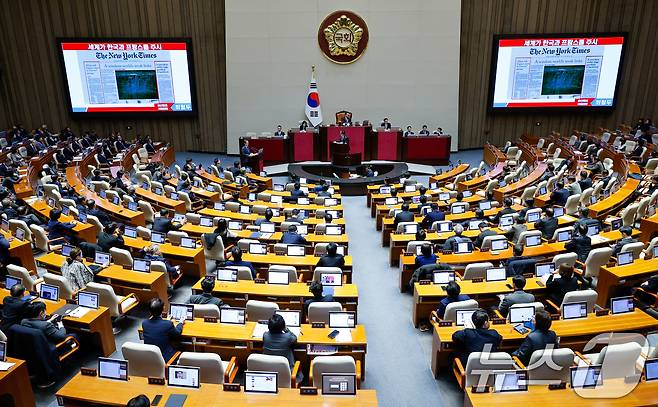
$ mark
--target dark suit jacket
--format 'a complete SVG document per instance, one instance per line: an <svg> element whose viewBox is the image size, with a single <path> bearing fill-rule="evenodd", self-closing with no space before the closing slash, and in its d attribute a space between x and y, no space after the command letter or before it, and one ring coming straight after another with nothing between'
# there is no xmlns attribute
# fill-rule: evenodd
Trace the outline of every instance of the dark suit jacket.
<svg viewBox="0 0 658 407"><path fill-rule="evenodd" d="M288 359L291 369L293 368L294 362L293 348L297 341L297 337L293 333L288 331L277 334L273 334L267 330L263 335L263 353L267 355L283 356Z"/></svg>
<svg viewBox="0 0 658 407"><path fill-rule="evenodd" d="M615 256L619 254L624 245L637 242L638 241L634 238L630 237L624 237L617 242L613 249L613 256Z"/></svg>
<svg viewBox="0 0 658 407"><path fill-rule="evenodd" d="M530 270L531 267L534 267L535 261L534 259L523 256L518 256L510 258L506 265L506 277L513 277L514 275L523 274L527 272L534 272L534 269Z"/></svg>
<svg viewBox="0 0 658 407"><path fill-rule="evenodd" d="M120 236L118 237L112 234L105 232L101 232L98 238L97 244L101 247L102 251L109 252L110 248L116 247L117 248L124 248L124 242L123 237Z"/></svg>
<svg viewBox="0 0 658 407"><path fill-rule="evenodd" d="M541 219L535 223L535 229L541 231L543 238L548 239L552 239L553 235L555 231L558 227L558 219L554 217L549 217L551 218Z"/></svg>
<svg viewBox="0 0 658 407"><path fill-rule="evenodd" d="M502 300L499 307L499 311L503 316L507 316L508 313L511 306L517 304L524 304L534 302L535 298L533 294L527 293L522 290L517 290L512 293L505 296Z"/></svg>
<svg viewBox="0 0 658 407"><path fill-rule="evenodd" d="M521 362L525 365L529 363L532 353L537 350L545 349L547 345L552 344L554 349L558 348L557 337L556 333L552 330L544 331L536 330L530 333L529 333L517 351L513 351L512 355L518 357Z"/></svg>
<svg viewBox="0 0 658 407"><path fill-rule="evenodd" d="M475 247L480 248L481 248L483 242L485 237L489 236L493 236L497 235L497 233L491 229L487 229L480 233L477 237L474 243Z"/></svg>
<svg viewBox="0 0 658 407"><path fill-rule="evenodd" d="M304 197L307 195L301 189L299 190L292 190L290 195L291 199L292 200L296 201L298 197Z"/></svg>
<svg viewBox="0 0 658 407"><path fill-rule="evenodd" d="M571 279L557 278L556 280L552 274L548 279L546 285L547 290L551 299L559 306L562 302L566 293L578 290L578 279L573 275Z"/></svg>
<svg viewBox="0 0 658 407"><path fill-rule="evenodd" d="M443 246L443 250L449 250L454 252L456 250L458 243L471 242L471 239L467 237L454 235L450 237L444 242Z"/></svg>
<svg viewBox="0 0 658 407"><path fill-rule="evenodd" d="M588 236L581 236L579 235L574 237L571 241L569 241L565 244L565 248L567 251L574 252L578 255L578 260L584 263L591 249L591 238Z"/></svg>
<svg viewBox="0 0 658 407"><path fill-rule="evenodd" d="M334 257L327 254L320 258L317 264L317 267L337 267L342 268L345 263L343 255L337 254Z"/></svg>
<svg viewBox="0 0 658 407"><path fill-rule="evenodd" d="M413 222L414 220L414 215L412 212L408 211L403 211L396 214L394 220L394 230L397 229L398 224L401 222Z"/></svg>
<svg viewBox="0 0 658 407"><path fill-rule="evenodd" d="M65 328L58 328L52 322L45 320L38 319L34 318L35 319L24 319L21 321L21 325L27 327L35 329L40 330L51 343L56 344L61 342L66 339L67 336Z"/></svg>
<svg viewBox="0 0 658 407"><path fill-rule="evenodd" d="M209 294L205 293L191 295L188 300L188 304L201 304L199 305L211 304L215 305L220 308L223 304L222 300Z"/></svg>
<svg viewBox="0 0 658 407"><path fill-rule="evenodd" d="M95 208L91 210L86 211L88 215L91 215L97 217L101 224L105 226L106 225L108 225L111 221L110 217L103 211L97 208Z"/></svg>
<svg viewBox="0 0 658 407"><path fill-rule="evenodd" d="M181 336L183 325L181 324L174 326L173 322L168 320L164 320L160 317L147 319L142 322L144 343L158 346L166 362L174 355L175 351L171 344L171 340Z"/></svg>
<svg viewBox="0 0 658 407"><path fill-rule="evenodd" d="M2 321L0 325L0 330L7 334L9 329L12 325L20 323L29 307L29 303L20 298L8 296L3 299L2 317Z"/></svg>
<svg viewBox="0 0 658 407"><path fill-rule="evenodd" d="M306 245L308 243L304 237L298 233L284 232L281 239L281 243L290 244L302 245Z"/></svg>
<svg viewBox="0 0 658 407"><path fill-rule="evenodd" d="M590 178L586 178L588 179L578 181L582 191L584 191L588 188L591 188L593 184L591 179Z"/></svg>
<svg viewBox="0 0 658 407"><path fill-rule="evenodd" d="M560 189L557 189L551 193L551 202L556 205L563 206L566 204L567 199L568 199L570 194L568 190L564 188Z"/></svg>
<svg viewBox="0 0 658 407"><path fill-rule="evenodd" d="M496 330L490 329L477 329L468 328L455 332L452 337L455 347L464 366L465 367L469 355L474 352L480 352L484 350L486 345L490 343L491 347L490 352L495 352L502 341L502 337Z"/></svg>
<svg viewBox="0 0 658 407"><path fill-rule="evenodd" d="M517 212L512 208L508 207L505 207L499 211L496 215L493 220L494 223L498 224L502 216L512 214Z"/></svg>
<svg viewBox="0 0 658 407"><path fill-rule="evenodd" d="M157 232L163 233L167 233L172 230L174 230L172 223L170 219L165 217L156 217L153 224L152 231Z"/></svg>
<svg viewBox="0 0 658 407"><path fill-rule="evenodd" d="M440 211L432 211L428 212L422 222L422 226L426 229L430 228L434 222L440 221L444 221L445 219L445 213L439 210Z"/></svg>

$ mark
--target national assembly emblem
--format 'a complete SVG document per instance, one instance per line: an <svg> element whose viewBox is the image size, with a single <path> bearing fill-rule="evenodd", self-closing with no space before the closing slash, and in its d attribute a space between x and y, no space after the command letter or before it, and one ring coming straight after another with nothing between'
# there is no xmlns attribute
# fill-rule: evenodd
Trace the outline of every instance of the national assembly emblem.
<svg viewBox="0 0 658 407"><path fill-rule="evenodd" d="M321 49L326 57L335 63L346 64L356 61L366 49L368 41L368 28L363 19L357 15L348 11L336 11L325 18L318 30L318 41Z"/></svg>

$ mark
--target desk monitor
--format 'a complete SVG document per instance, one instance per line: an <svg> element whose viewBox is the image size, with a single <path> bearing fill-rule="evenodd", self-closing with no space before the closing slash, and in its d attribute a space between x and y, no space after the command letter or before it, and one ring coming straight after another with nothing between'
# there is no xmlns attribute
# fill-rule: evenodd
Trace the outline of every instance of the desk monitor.
<svg viewBox="0 0 658 407"><path fill-rule="evenodd" d="M279 209L274 208L270 208L274 217L276 217L280 216L280 212ZM301 210L300 213L302 212Z"/></svg>
<svg viewBox="0 0 658 407"><path fill-rule="evenodd" d="M379 193L382 194L390 194L391 191L391 187L389 186L381 186L379 189Z"/></svg>
<svg viewBox="0 0 658 407"><path fill-rule="evenodd" d="M0 224L0 227L3 231L8 232L10 231L9 224L8 220L4 219L3 219Z"/></svg>
<svg viewBox="0 0 658 407"><path fill-rule="evenodd" d="M562 309L562 313L563 319L570 319L587 318L587 302L575 302L571 303L563 304Z"/></svg>
<svg viewBox="0 0 658 407"><path fill-rule="evenodd" d="M338 245L337 248L337 253L344 256L346 255L346 248L343 246Z"/></svg>
<svg viewBox="0 0 658 407"><path fill-rule="evenodd" d="M617 230L621 228L623 224L623 220L621 219L615 219L611 221L611 229L613 230Z"/></svg>
<svg viewBox="0 0 658 407"><path fill-rule="evenodd" d="M539 246L541 243L541 236L539 235L529 235L531 236L527 236L525 240L526 240L525 245L527 247L532 247Z"/></svg>
<svg viewBox="0 0 658 407"><path fill-rule="evenodd" d="M278 391L278 373L274 372L250 371L245 371L245 382L244 393L271 393L276 394Z"/></svg>
<svg viewBox="0 0 658 407"><path fill-rule="evenodd" d="M472 196L474 194L470 191L466 190L462 192L464 198L468 198Z"/></svg>
<svg viewBox="0 0 658 407"><path fill-rule="evenodd" d="M542 277L546 274L552 274L555 270L555 264L551 262L549 263L536 263L535 266L535 274L537 278L541 278Z"/></svg>
<svg viewBox="0 0 658 407"><path fill-rule="evenodd" d="M170 303L169 308L169 315L177 321L184 319L190 321L194 320L194 305L190 304Z"/></svg>
<svg viewBox="0 0 658 407"><path fill-rule="evenodd" d="M341 226L337 225L326 225L325 228L325 234L328 235L340 235L342 234L342 230Z"/></svg>
<svg viewBox="0 0 658 407"><path fill-rule="evenodd" d="M307 197L301 197L297 198L297 204L302 205L309 205L310 201L309 200Z"/></svg>
<svg viewBox="0 0 658 407"><path fill-rule="evenodd" d="M151 241L152 243L163 244L165 241L165 237L167 236L163 233L157 232L151 232Z"/></svg>
<svg viewBox="0 0 658 407"><path fill-rule="evenodd" d="M215 271L216 276L217 280L221 281L230 282L235 282L238 280L237 277L238 272L234 269L222 268L217 268Z"/></svg>
<svg viewBox="0 0 658 407"><path fill-rule="evenodd" d="M276 310L275 313L282 316L284 320L287 327L301 327L301 311L289 310Z"/></svg>
<svg viewBox="0 0 658 407"><path fill-rule="evenodd" d="M272 195L270 198L270 202L272 203L281 204L283 201L283 197L278 195Z"/></svg>
<svg viewBox="0 0 658 407"><path fill-rule="evenodd" d="M146 259L135 258L133 262L133 269L134 271L143 272L150 272L150 269L151 261Z"/></svg>
<svg viewBox="0 0 658 407"><path fill-rule="evenodd" d="M626 265L630 264L634 262L633 252L622 252L617 255L617 265L620 266Z"/></svg>
<svg viewBox="0 0 658 407"><path fill-rule="evenodd" d="M275 271L271 270L269 271L268 272L268 284L273 284L288 285L289 283L289 275L288 271Z"/></svg>
<svg viewBox="0 0 658 407"><path fill-rule="evenodd" d="M499 184L498 187L503 187L507 185L507 182L505 180L501 180L500 182L499 180Z"/></svg>
<svg viewBox="0 0 658 407"><path fill-rule="evenodd" d="M228 324L234 324L245 325L245 319L246 313L245 308L235 308L222 307L220 310L220 322Z"/></svg>
<svg viewBox="0 0 658 407"><path fill-rule="evenodd" d="M599 234L600 230L598 226L596 225L589 225L587 229L587 236L593 236Z"/></svg>
<svg viewBox="0 0 658 407"><path fill-rule="evenodd" d="M498 239L496 240L492 240L491 243L491 251L502 251L507 249L508 247L508 241L505 239Z"/></svg>
<svg viewBox="0 0 658 407"><path fill-rule="evenodd" d="M603 385L603 378L601 374L601 369L602 365L591 365L587 366L570 367L570 379L572 388L594 388L599 385Z"/></svg>
<svg viewBox="0 0 658 407"><path fill-rule="evenodd" d="M611 303L610 307L612 314L619 314L633 312L634 310L634 302L632 296L625 296L623 297L611 298L610 303Z"/></svg>
<svg viewBox="0 0 658 407"><path fill-rule="evenodd" d="M334 206L338 204L338 202L336 198L325 198L324 205L325 207L330 206Z"/></svg>
<svg viewBox="0 0 658 407"><path fill-rule="evenodd" d="M67 216L70 215L70 210L69 206L64 205L63 207L62 205L61 212L62 214ZM8 227L8 222L7 225ZM4 225L3 228L4 230Z"/></svg>
<svg viewBox="0 0 658 407"><path fill-rule="evenodd" d="M304 194L308 195L309 193L309 188L306 186L301 186L300 189Z"/></svg>
<svg viewBox="0 0 658 407"><path fill-rule="evenodd" d="M654 258L658 258L658 245L653 248L653 256Z"/></svg>
<svg viewBox="0 0 658 407"><path fill-rule="evenodd" d="M418 245L414 248L416 249L415 251L417 256L423 255L422 254L422 245Z"/></svg>
<svg viewBox="0 0 658 407"><path fill-rule="evenodd" d="M559 206L555 206L553 207L554 217L557 218L558 218L564 215L565 209L564 211L564 207Z"/></svg>
<svg viewBox="0 0 658 407"><path fill-rule="evenodd" d="M279 192L283 192L285 190L285 186L282 184L273 184L273 190Z"/></svg>
<svg viewBox="0 0 658 407"><path fill-rule="evenodd" d="M124 236L132 238L136 238L137 236L137 231L135 227L127 226L126 226L124 230Z"/></svg>
<svg viewBox="0 0 658 407"><path fill-rule="evenodd" d="M302 224L298 224L297 227L297 233L301 235L307 235L308 233L308 225Z"/></svg>
<svg viewBox="0 0 658 407"><path fill-rule="evenodd" d="M505 392L528 391L528 378L527 371L523 370L512 370L508 371L498 371L494 372L494 392Z"/></svg>
<svg viewBox="0 0 658 407"><path fill-rule="evenodd" d="M105 190L101 190L99 193L99 196L104 199L108 198L107 197L106 192ZM157 188L156 191L158 190ZM54 200L53 201L54 203Z"/></svg>
<svg viewBox="0 0 658 407"><path fill-rule="evenodd" d="M239 209L239 213L246 214L247 214L251 213L251 209L250 206L244 205L240 205Z"/></svg>
<svg viewBox="0 0 658 407"><path fill-rule="evenodd" d="M111 255L108 253L97 251L96 253L95 251L94 263L101 266L105 267L109 265L111 260Z"/></svg>
<svg viewBox="0 0 658 407"><path fill-rule="evenodd" d="M112 201L113 204L116 205L120 205L120 198L117 196L113 196Z"/></svg>
<svg viewBox="0 0 658 407"><path fill-rule="evenodd" d="M163 193L163 192L162 188L156 187L155 187L153 192L157 195L162 195ZM103 192L105 191L100 191Z"/></svg>
<svg viewBox="0 0 658 407"><path fill-rule="evenodd" d="M55 198L48 198L47 201L46 200L48 206L52 208L55 208L56 203L54 199ZM105 193L103 192L105 191L101 191L101 194Z"/></svg>
<svg viewBox="0 0 658 407"><path fill-rule="evenodd" d="M181 247L191 249L195 249L196 247L196 239L194 238L186 237L182 237L181 240Z"/></svg>
<svg viewBox="0 0 658 407"><path fill-rule="evenodd" d="M418 224L407 224L409 225L404 225L403 232L405 234L413 234L417 233L418 229Z"/></svg>
<svg viewBox="0 0 658 407"><path fill-rule="evenodd" d="M498 281L502 281L507 279L505 267L499 267L497 268L490 268L486 270L486 281L489 282Z"/></svg>
<svg viewBox="0 0 658 407"><path fill-rule="evenodd" d="M320 274L320 282L321 282L323 286L341 286L342 284L342 273L322 272Z"/></svg>
<svg viewBox="0 0 658 407"><path fill-rule="evenodd" d="M648 381L653 381L657 379L658 379L658 359L647 359L645 362L645 368L644 366L645 376L645 380Z"/></svg>
<svg viewBox="0 0 658 407"><path fill-rule="evenodd" d="M77 305L87 308L98 309L99 305L99 296L97 293L85 291L80 291L77 295Z"/></svg>
<svg viewBox="0 0 658 407"><path fill-rule="evenodd" d="M404 188L404 192L408 192L407 193L411 192L415 192L416 190L416 185L405 185Z"/></svg>
<svg viewBox="0 0 658 407"><path fill-rule="evenodd" d="M299 183L303 185L303 184L307 184L307 178L303 177L300 177L298 181L299 181Z"/></svg>
<svg viewBox="0 0 658 407"><path fill-rule="evenodd" d="M539 220L541 216L541 212L539 211L533 211L531 212L527 212L527 221L530 222L535 222Z"/></svg>
<svg viewBox="0 0 658 407"><path fill-rule="evenodd" d="M259 229L261 233L274 233L275 231L275 224L273 223L268 222L264 222L260 224Z"/></svg>
<svg viewBox="0 0 658 407"><path fill-rule="evenodd" d="M411 197L411 200L413 204L419 204L420 202L420 197L418 196L415 196Z"/></svg>
<svg viewBox="0 0 658 407"><path fill-rule="evenodd" d="M438 188L438 183L436 182L431 182L429 185L429 189L432 190L434 190Z"/></svg>
<svg viewBox="0 0 658 407"><path fill-rule="evenodd" d="M535 314L535 306L521 306L517 307L509 307L509 315L510 323L521 323L525 322L530 321L534 318Z"/></svg>
<svg viewBox="0 0 658 407"><path fill-rule="evenodd" d="M267 244L261 243L250 243L249 246L249 251L248 249L249 254L253 254L262 255L267 254Z"/></svg>
<svg viewBox="0 0 658 407"><path fill-rule="evenodd" d="M62 250L61 252L62 256L68 257L69 256L71 251L74 247L74 246L67 244L63 244L62 246Z"/></svg>
<svg viewBox="0 0 658 407"><path fill-rule="evenodd" d="M213 210L218 210L220 211L225 209L225 204L222 202L215 202L213 208L215 209Z"/></svg>
<svg viewBox="0 0 658 407"><path fill-rule="evenodd" d="M499 222L499 226L504 227L512 226L514 222L514 217L512 216L501 216Z"/></svg>
<svg viewBox="0 0 658 407"><path fill-rule="evenodd" d="M173 221L175 222L182 223L186 220L186 215L184 214L179 213L175 213L173 217Z"/></svg>
<svg viewBox="0 0 658 407"><path fill-rule="evenodd" d="M322 395L348 395L355 396L357 387L356 382L356 374L338 373L322 373Z"/></svg>
<svg viewBox="0 0 658 407"><path fill-rule="evenodd" d="M446 201L450 200L450 193L445 192L443 193L439 193L438 198L438 200L442 201Z"/></svg>
<svg viewBox="0 0 658 407"><path fill-rule="evenodd" d="M473 243L471 242L459 242L458 244L457 242L457 247L455 253L458 254L465 254L473 252Z"/></svg>
<svg viewBox="0 0 658 407"><path fill-rule="evenodd" d="M463 205L455 205L451 207L451 213L454 214L461 214L465 213L465 206Z"/></svg>
<svg viewBox="0 0 658 407"><path fill-rule="evenodd" d="M242 223L241 221L233 220L229 220L228 223L228 229L231 230L242 230Z"/></svg>
<svg viewBox="0 0 658 407"><path fill-rule="evenodd" d="M455 281L455 272L453 271L436 271L434 272L433 273L433 283L436 284L447 284L452 281Z"/></svg>
<svg viewBox="0 0 658 407"><path fill-rule="evenodd" d="M563 231L559 231L557 235L557 241L559 242L563 242L571 240L572 236L572 231L570 230L565 230Z"/></svg>
<svg viewBox="0 0 658 407"><path fill-rule="evenodd" d="M126 360L113 359L109 358L99 357L98 360L98 371L99 377L104 378L117 380L121 380L128 381L128 361Z"/></svg>
<svg viewBox="0 0 658 407"><path fill-rule="evenodd" d="M169 386L174 386L192 388L200 388L200 367L193 367L177 365L169 365L167 369L167 381Z"/></svg>
<svg viewBox="0 0 658 407"><path fill-rule="evenodd" d="M248 199L250 201L255 201L256 199L256 194L254 193L250 193L249 192L247 200Z"/></svg>
<svg viewBox="0 0 658 407"><path fill-rule="evenodd" d="M178 200L179 196L177 192L171 192L170 195L170 199L174 200Z"/></svg>
<svg viewBox="0 0 658 407"><path fill-rule="evenodd" d="M398 202L398 198L396 197L390 197L385 199L385 205L396 205Z"/></svg>
<svg viewBox="0 0 658 407"><path fill-rule="evenodd" d="M352 311L339 311L337 312L329 312L329 328L355 328L356 324L356 312Z"/></svg>
<svg viewBox="0 0 658 407"><path fill-rule="evenodd" d="M590 198L590 204L593 204L597 202L597 197L593 195L591 195Z"/></svg>
<svg viewBox="0 0 658 407"><path fill-rule="evenodd" d="M39 290L39 297L43 299L54 301L59 301L59 287L57 286L41 283Z"/></svg>
<svg viewBox="0 0 658 407"><path fill-rule="evenodd" d="M138 209L138 203L133 201L132 202L128 202L127 207L129 210L133 211L137 211Z"/></svg>
<svg viewBox="0 0 658 407"><path fill-rule="evenodd" d="M22 284L22 280L19 278L12 276L7 275L5 279L5 288L8 290L10 290L13 286L18 284Z"/></svg>
<svg viewBox="0 0 658 407"><path fill-rule="evenodd" d="M305 256L305 247L302 245L288 245L287 248L287 255L290 256Z"/></svg>
<svg viewBox="0 0 658 407"><path fill-rule="evenodd" d="M441 221L437 222L437 231L442 232L448 232L452 231L453 225L452 221Z"/></svg>
<svg viewBox="0 0 658 407"><path fill-rule="evenodd" d="M209 217L202 216L200 219L200 226L207 227L212 227L213 225L213 219Z"/></svg>
<svg viewBox="0 0 658 407"><path fill-rule="evenodd" d="M492 206L490 201L479 202L479 209L482 210L490 210Z"/></svg>
<svg viewBox="0 0 658 407"><path fill-rule="evenodd" d="M82 212L81 211L78 215L78 220L82 223L86 223L88 215L86 213Z"/></svg>
<svg viewBox="0 0 658 407"><path fill-rule="evenodd" d="M0 341L0 361L3 361L3 363L6 359L6 347L7 343L4 341Z"/></svg>
<svg viewBox="0 0 658 407"><path fill-rule="evenodd" d="M193 186L197 188L198 188L202 187L202 183L197 179L195 179L193 183Z"/></svg>
<svg viewBox="0 0 658 407"><path fill-rule="evenodd" d="M459 326L473 327L472 316L476 309L459 309L457 310L456 311L456 325Z"/></svg>
<svg viewBox="0 0 658 407"><path fill-rule="evenodd" d="M468 230L478 230L479 228L479 224L483 221L479 220L471 220L469 221Z"/></svg>
<svg viewBox="0 0 658 407"><path fill-rule="evenodd" d="M149 183L145 182L142 182L141 187L142 188L146 190L149 190L150 188Z"/></svg>

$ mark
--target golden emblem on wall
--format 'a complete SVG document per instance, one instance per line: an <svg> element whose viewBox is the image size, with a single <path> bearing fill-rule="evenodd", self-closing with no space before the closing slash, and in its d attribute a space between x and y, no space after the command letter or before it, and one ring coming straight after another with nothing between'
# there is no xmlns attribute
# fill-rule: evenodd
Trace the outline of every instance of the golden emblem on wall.
<svg viewBox="0 0 658 407"><path fill-rule="evenodd" d="M368 40L368 30L364 20L354 13L347 11L336 11L325 18L318 31L318 39L320 47L326 57L335 63L345 64L353 62L357 60L365 50Z"/></svg>

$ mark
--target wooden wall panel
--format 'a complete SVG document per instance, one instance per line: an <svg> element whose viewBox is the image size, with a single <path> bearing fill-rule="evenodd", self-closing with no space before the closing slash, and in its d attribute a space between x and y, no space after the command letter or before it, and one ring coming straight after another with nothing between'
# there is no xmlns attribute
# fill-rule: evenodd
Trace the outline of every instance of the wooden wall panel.
<svg viewBox="0 0 658 407"><path fill-rule="evenodd" d="M524 133L544 135L555 129L563 134L575 128L589 130L601 126L613 127L621 123L633 123L639 117L650 117L658 121L658 35L656 29L658 18L658 1L654 0L462 0L459 121L459 149L481 147L486 140L499 145ZM492 41L495 34L594 32L609 32L624 31L629 33L616 108L613 113L489 114L487 109Z"/></svg>
<svg viewBox="0 0 658 407"><path fill-rule="evenodd" d="M0 128L21 122L28 129L44 123L57 130L69 124L76 131L93 128L100 134L106 134L115 128L125 135L151 134L154 138L171 142L178 150L226 151L226 93L224 21L224 1L220 0L0 0L0 25L3 29L0 39ZM64 82L55 44L56 37L192 37L199 115L193 118L177 118L90 120L72 121L66 109Z"/></svg>

